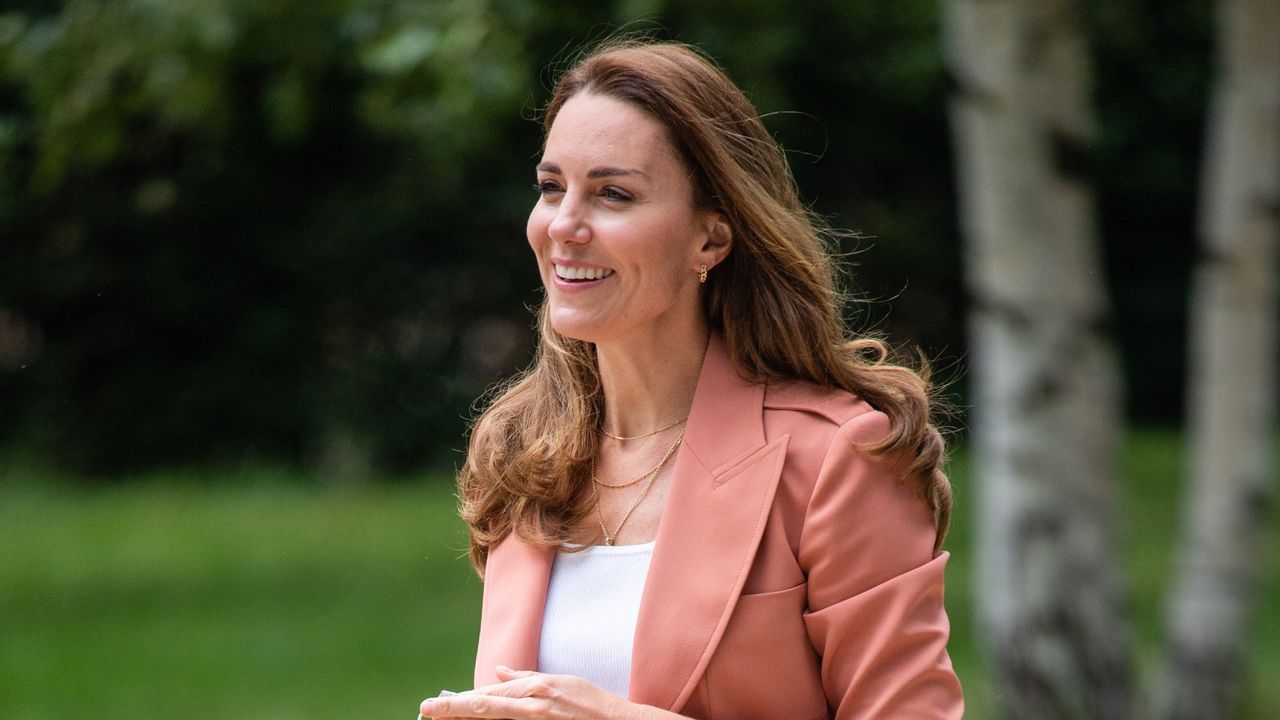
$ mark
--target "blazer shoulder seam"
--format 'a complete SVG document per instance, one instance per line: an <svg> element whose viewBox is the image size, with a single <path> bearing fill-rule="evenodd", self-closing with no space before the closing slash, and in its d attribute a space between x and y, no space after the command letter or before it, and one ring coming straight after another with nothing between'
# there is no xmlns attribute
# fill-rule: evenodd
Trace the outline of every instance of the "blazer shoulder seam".
<svg viewBox="0 0 1280 720"><path fill-rule="evenodd" d="M806 383L795 385L788 383L788 387L783 387L774 392L769 392L774 386L767 387L762 405L765 410L785 410L802 412L821 417L838 426L843 426L850 421L871 411L871 407L857 395L846 391L833 388L821 388Z"/></svg>

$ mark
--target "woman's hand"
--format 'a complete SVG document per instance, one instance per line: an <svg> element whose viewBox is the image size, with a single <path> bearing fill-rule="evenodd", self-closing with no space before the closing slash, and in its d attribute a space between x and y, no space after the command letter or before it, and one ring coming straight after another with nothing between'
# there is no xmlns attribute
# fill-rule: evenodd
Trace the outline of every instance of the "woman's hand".
<svg viewBox="0 0 1280 720"><path fill-rule="evenodd" d="M460 718L497 718L509 720L568 720L573 718L607 720L655 720L681 717L654 707L631 703L577 676L548 674L529 671L516 671L499 665L496 671L501 682L450 696L425 700L420 708L421 715L438 720L454 720Z"/></svg>

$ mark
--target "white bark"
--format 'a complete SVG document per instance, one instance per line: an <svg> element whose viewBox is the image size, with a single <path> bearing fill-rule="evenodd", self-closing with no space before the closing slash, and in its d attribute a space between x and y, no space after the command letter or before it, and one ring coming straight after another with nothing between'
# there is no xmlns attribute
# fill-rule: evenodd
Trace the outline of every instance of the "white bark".
<svg viewBox="0 0 1280 720"><path fill-rule="evenodd" d="M1109 312L1096 235L1094 204L1084 169L1092 127L1087 49L1075 3L1070 0L947 0L943 25L948 59L958 87L951 106L971 307L976 475L980 497L977 549L980 620L997 676L997 695L1005 717L1107 720L1131 716L1130 639L1123 613L1125 594L1113 563L1114 453L1121 432L1119 371L1108 329Z"/></svg>
<svg viewBox="0 0 1280 720"><path fill-rule="evenodd" d="M1189 399L1190 458L1175 590L1168 619L1169 640L1162 683L1155 704L1162 719L1229 718L1237 698L1258 571L1257 553L1262 519L1269 503L1275 476L1269 449L1277 402L1277 282L1280 235L1280 0L1224 0L1219 7L1219 71L1211 101L1201 198L1201 253L1195 272L1191 306Z"/></svg>

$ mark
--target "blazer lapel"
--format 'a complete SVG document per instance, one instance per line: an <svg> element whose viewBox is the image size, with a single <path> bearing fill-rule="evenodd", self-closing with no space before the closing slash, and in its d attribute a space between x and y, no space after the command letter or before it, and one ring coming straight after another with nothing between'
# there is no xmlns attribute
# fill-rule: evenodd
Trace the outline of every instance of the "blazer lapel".
<svg viewBox="0 0 1280 720"><path fill-rule="evenodd" d="M786 453L788 436L765 445L762 416L764 386L747 382L738 376L717 336L711 336L690 414L684 444L676 459L674 479L664 507L636 626L629 694L631 700L677 711L684 705L698 683L732 613L764 530Z"/></svg>
<svg viewBox="0 0 1280 720"><path fill-rule="evenodd" d="M551 549L529 545L512 534L491 550L486 566L481 631L478 641L474 680L477 687L498 682L495 667L500 664L516 669L536 669L543 616L554 553Z"/></svg>

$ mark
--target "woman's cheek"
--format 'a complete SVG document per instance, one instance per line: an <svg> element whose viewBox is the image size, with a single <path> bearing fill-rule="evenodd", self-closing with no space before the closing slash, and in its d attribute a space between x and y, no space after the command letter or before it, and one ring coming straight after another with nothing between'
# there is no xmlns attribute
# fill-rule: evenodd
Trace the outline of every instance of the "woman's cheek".
<svg viewBox="0 0 1280 720"><path fill-rule="evenodd" d="M526 233L529 244L536 254L541 255L546 243L548 222L543 211L540 206L536 206L530 213L526 226Z"/></svg>

